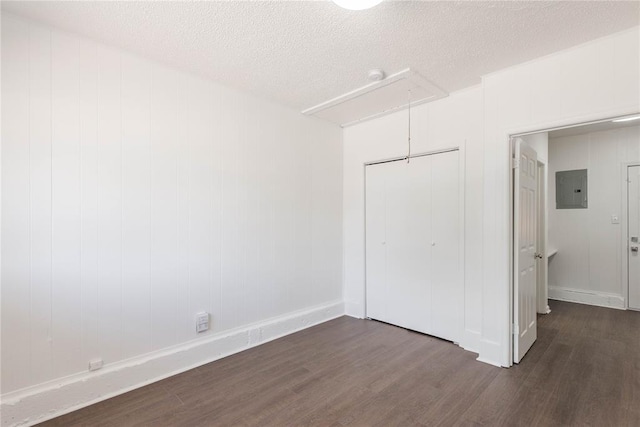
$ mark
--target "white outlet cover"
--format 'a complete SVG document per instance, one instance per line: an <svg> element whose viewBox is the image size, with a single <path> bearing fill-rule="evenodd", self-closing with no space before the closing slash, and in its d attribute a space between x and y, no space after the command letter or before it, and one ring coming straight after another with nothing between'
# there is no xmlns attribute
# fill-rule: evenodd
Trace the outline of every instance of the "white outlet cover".
<svg viewBox="0 0 640 427"><path fill-rule="evenodd" d="M209 313L205 312L201 312L201 313L196 314L196 332L199 333L207 331L209 328Z"/></svg>
<svg viewBox="0 0 640 427"><path fill-rule="evenodd" d="M89 371L93 371L101 369L103 366L103 361L104 360L100 359L89 360Z"/></svg>

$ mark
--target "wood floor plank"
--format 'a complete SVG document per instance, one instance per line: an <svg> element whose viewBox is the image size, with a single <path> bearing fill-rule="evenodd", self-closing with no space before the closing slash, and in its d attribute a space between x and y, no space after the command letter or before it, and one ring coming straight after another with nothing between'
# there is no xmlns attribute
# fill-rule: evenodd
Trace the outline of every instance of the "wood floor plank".
<svg viewBox="0 0 640 427"><path fill-rule="evenodd" d="M44 426L278 426L476 426L553 425L640 426L640 313L551 301L552 314L539 317L537 341L519 365L506 369L493 367L476 361L474 355L448 342L379 322L342 317L228 357L46 422Z"/></svg>

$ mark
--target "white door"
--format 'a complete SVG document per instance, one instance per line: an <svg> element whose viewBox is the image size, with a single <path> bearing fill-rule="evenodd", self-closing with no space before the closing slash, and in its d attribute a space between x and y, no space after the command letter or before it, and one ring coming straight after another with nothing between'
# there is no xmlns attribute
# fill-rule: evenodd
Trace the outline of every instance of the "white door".
<svg viewBox="0 0 640 427"><path fill-rule="evenodd" d="M460 232L458 166L458 151L413 158L410 163L398 161L366 166L366 312L368 317L454 341L459 341L462 327L463 292L459 262Z"/></svg>
<svg viewBox="0 0 640 427"><path fill-rule="evenodd" d="M543 258L536 252L537 229L537 153L519 138L515 140L514 197L514 254L513 258L514 268L514 362L518 364L535 341L537 336L536 286L537 260Z"/></svg>
<svg viewBox="0 0 640 427"><path fill-rule="evenodd" d="M628 243L627 248L628 252L628 305L630 309L640 310L640 254L639 249L640 245L639 241L640 237L640 166L629 166L628 171Z"/></svg>

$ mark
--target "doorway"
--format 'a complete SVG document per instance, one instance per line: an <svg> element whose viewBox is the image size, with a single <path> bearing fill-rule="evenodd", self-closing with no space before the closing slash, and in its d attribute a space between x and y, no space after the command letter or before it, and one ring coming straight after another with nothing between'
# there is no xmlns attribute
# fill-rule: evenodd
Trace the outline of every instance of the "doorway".
<svg viewBox="0 0 640 427"><path fill-rule="evenodd" d="M535 270L540 281L536 291L538 314L549 313L548 300L558 300L621 309L640 307L640 255L640 245L637 241L640 237L640 175L640 115L635 115L513 136L511 141L522 141L541 153L545 161L538 164L538 185L537 252L540 256ZM512 320L514 329L512 337L513 360L516 364L526 352L519 341L518 332L522 332L518 316L518 308L530 294L519 290L519 280L517 240L522 232L521 218L516 214L519 190L515 172L512 176L513 265ZM512 154L517 150L513 144Z"/></svg>

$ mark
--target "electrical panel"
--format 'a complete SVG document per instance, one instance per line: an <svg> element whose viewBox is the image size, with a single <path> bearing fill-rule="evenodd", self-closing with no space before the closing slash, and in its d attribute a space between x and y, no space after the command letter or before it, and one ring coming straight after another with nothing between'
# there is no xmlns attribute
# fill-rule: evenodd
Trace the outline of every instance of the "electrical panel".
<svg viewBox="0 0 640 427"><path fill-rule="evenodd" d="M578 170L560 171L556 172L556 209L586 209L588 206L588 177L587 168Z"/></svg>

